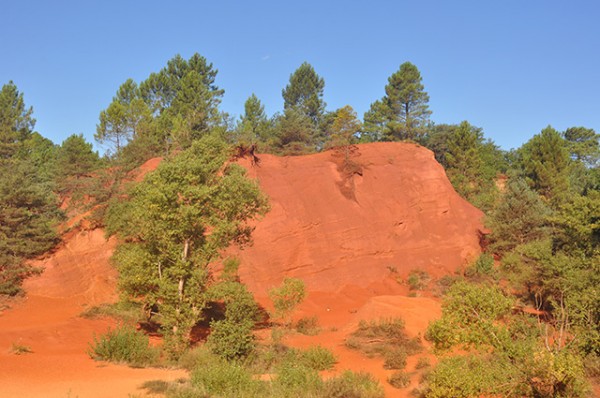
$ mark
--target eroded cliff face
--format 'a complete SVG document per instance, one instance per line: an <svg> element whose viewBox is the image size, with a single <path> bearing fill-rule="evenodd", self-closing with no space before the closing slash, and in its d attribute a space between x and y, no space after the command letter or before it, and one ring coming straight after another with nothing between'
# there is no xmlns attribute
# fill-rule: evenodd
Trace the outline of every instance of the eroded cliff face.
<svg viewBox="0 0 600 398"><path fill-rule="evenodd" d="M391 272L403 278L413 270L423 270L434 278L455 272L480 255L479 232L482 228L482 213L463 199L454 191L441 165L436 162L432 152L415 144L403 143L372 143L358 146L358 151L350 158L363 169L349 177L338 168L343 158L330 152L298 157L279 157L260 154L260 163L253 167L247 159L240 162L249 170L249 176L256 178L264 192L270 197L271 211L257 223L253 236L254 244L239 253L241 278L257 296L264 296L267 290L287 276L303 279L309 291L337 292L349 286L375 290L377 294L394 293L395 287L389 281Z"/></svg>

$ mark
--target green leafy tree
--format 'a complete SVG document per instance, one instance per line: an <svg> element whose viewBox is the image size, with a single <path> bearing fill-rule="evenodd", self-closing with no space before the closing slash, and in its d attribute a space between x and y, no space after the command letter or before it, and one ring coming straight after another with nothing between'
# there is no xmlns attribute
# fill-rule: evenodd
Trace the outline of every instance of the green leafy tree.
<svg viewBox="0 0 600 398"><path fill-rule="evenodd" d="M356 137L362 126L361 122L357 119L357 114L351 106L347 105L335 111L329 131L329 139L326 144L326 148L341 148L349 146L356 143Z"/></svg>
<svg viewBox="0 0 600 398"><path fill-rule="evenodd" d="M424 90L420 73L416 66L409 62L405 62L401 65L399 70L388 78L388 83L385 88L386 94L382 99L372 104L370 109L365 115L364 120L366 131L373 130L370 134L387 140L416 139L423 135L431 113L428 106L429 96Z"/></svg>
<svg viewBox="0 0 600 398"><path fill-rule="evenodd" d="M482 171L483 165L481 157L481 148L483 137L480 129L475 128L464 120L448 137L447 146L448 149L445 155L447 166L447 170L449 178L460 194L469 199L471 194L482 185Z"/></svg>
<svg viewBox="0 0 600 398"><path fill-rule="evenodd" d="M292 312L306 297L305 284L301 279L293 278L285 278L280 286L272 288L269 292L269 296L273 302L274 310L274 316L283 320L287 324L291 323L289 318Z"/></svg>
<svg viewBox="0 0 600 398"><path fill-rule="evenodd" d="M145 129L147 129L150 122L150 110L140 96L138 85L131 79L129 79L120 86L116 94L108 108L100 113L99 120L96 131L95 138L99 143L108 144L110 149L117 155L119 155L123 147L131 140L135 138Z"/></svg>
<svg viewBox="0 0 600 398"><path fill-rule="evenodd" d="M319 125L323 117L326 105L322 98L325 84L324 79L317 74L312 66L305 61L290 77L289 84L282 90L282 94L284 101L284 109L286 110L290 108L295 109L302 114L311 120L316 129Z"/></svg>
<svg viewBox="0 0 600 398"><path fill-rule="evenodd" d="M265 212L267 208L267 199L259 190L256 183L246 178L244 169L237 165L226 163L229 157L229 150L225 143L210 134L193 143L191 148L169 161L164 162L131 191L129 200L121 204L116 203L109 209L107 224L109 233L117 233L124 240L116 252L114 259L120 271L120 287L127 295L144 302L147 306L158 305L162 324L173 352L179 352L186 346L192 326L201 319L201 312L207 301L206 293L210 278L208 264L217 259L222 249L233 243L244 244L249 241L252 228L245 224L247 220Z"/></svg>

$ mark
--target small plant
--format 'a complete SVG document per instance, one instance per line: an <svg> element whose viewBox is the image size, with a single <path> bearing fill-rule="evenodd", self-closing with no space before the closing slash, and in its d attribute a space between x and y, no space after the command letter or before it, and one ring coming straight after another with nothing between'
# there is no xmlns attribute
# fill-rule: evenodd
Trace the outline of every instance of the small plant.
<svg viewBox="0 0 600 398"><path fill-rule="evenodd" d="M404 328L404 322L400 319L396 318L394 319L381 319L378 321L360 321L357 330L350 335L346 341L346 346L351 349L355 349L359 350L369 357L380 355L380 357L395 350L403 350L407 356L415 354L423 349L419 338L409 338L406 334Z"/></svg>
<svg viewBox="0 0 600 398"><path fill-rule="evenodd" d="M400 370L405 368L407 363L407 355L406 351L402 348L397 348L389 351L384 354L384 369L391 369Z"/></svg>
<svg viewBox="0 0 600 398"><path fill-rule="evenodd" d="M429 275L424 271L418 270L414 270L410 272L407 280L410 290L423 290L426 286L430 279Z"/></svg>
<svg viewBox="0 0 600 398"><path fill-rule="evenodd" d="M390 375L388 379L388 383L394 387L399 389L402 388L407 388L410 383L410 375L403 371L395 371Z"/></svg>
<svg viewBox="0 0 600 398"><path fill-rule="evenodd" d="M269 292L269 296L273 302L274 310L274 316L277 318L281 318L285 323L289 325L289 317L294 309L303 301L306 296L305 286L302 280L295 278L285 278L281 286L273 288Z"/></svg>
<svg viewBox="0 0 600 398"><path fill-rule="evenodd" d="M323 396L329 398L346 398L350 397L355 398L384 398L384 391L380 384L368 373L356 373L349 371L345 371L342 375L327 380L324 385L323 392Z"/></svg>
<svg viewBox="0 0 600 398"><path fill-rule="evenodd" d="M416 368L417 370L427 368L431 366L431 362L429 358L424 356L419 358L415 366L415 370Z"/></svg>
<svg viewBox="0 0 600 398"><path fill-rule="evenodd" d="M120 363L126 363L134 367L152 366L158 361L159 355L159 351L149 345L148 337L131 326L127 325L123 325L114 329L99 337L94 336L93 341L89 348L88 353L93 359L110 361Z"/></svg>
<svg viewBox="0 0 600 398"><path fill-rule="evenodd" d="M299 319L296 324L296 329L299 333L310 336L315 336L320 332L320 328L318 325L318 319L315 315L311 317L304 317Z"/></svg>
<svg viewBox="0 0 600 398"><path fill-rule="evenodd" d="M217 357L209 366L198 366L192 371L191 378L192 385L204 393L193 396L221 396L226 397L249 396L256 396L262 388L262 382L253 379L252 374L240 364L236 362L228 362Z"/></svg>
<svg viewBox="0 0 600 398"><path fill-rule="evenodd" d="M21 344L22 343L12 343L11 349L10 352L16 355L21 355L26 354L33 353L33 350L29 346Z"/></svg>
<svg viewBox="0 0 600 398"><path fill-rule="evenodd" d="M308 367L319 371L331 369L337 361L333 353L329 350L320 346L314 346L316 347L311 347L304 351L300 355L301 361L304 365Z"/></svg>

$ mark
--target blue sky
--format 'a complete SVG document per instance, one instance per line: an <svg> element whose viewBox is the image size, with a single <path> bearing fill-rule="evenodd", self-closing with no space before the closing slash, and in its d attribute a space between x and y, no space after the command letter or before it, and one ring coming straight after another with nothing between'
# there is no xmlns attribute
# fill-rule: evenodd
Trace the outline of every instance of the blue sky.
<svg viewBox="0 0 600 398"><path fill-rule="evenodd" d="M294 69L307 60L325 80L324 98L330 111L349 104L362 116L372 102L382 97L388 77L405 61L413 62L421 71L434 123L458 123L464 119L484 129L484 134L505 149L517 147L550 124L559 130L580 125L600 130L600 3L594 0L412 1L209 1L9 1L0 2L0 85L13 80L34 110L37 131L57 143L74 133L82 133L92 142L100 111L107 107L120 84L130 77L139 82L163 67L177 53L187 58L197 51L218 69L217 84L226 91L220 109L237 116L242 113L245 101L253 92L261 99L269 116L283 108L281 93Z"/></svg>

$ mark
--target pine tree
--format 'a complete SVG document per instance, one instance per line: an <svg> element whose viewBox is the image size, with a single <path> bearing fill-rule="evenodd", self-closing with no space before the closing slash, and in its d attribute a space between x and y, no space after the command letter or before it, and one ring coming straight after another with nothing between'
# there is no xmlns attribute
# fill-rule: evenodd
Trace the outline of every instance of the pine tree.
<svg viewBox="0 0 600 398"><path fill-rule="evenodd" d="M524 144L520 150L522 155L523 170L532 188L541 194L542 196L555 205L564 200L569 190L569 172L570 160L566 142L556 130L549 126L540 133Z"/></svg>
<svg viewBox="0 0 600 398"><path fill-rule="evenodd" d="M271 127L270 123L265 113L264 108L261 102L255 94L252 94L246 101L244 105L245 112L240 118L236 130L237 141L246 144L250 144L260 142L266 142L269 138Z"/></svg>
<svg viewBox="0 0 600 398"><path fill-rule="evenodd" d="M423 135L431 113L428 106L429 96L424 90L420 73L416 66L409 62L405 62L400 67L398 71L391 75L385 88L386 94L382 99L372 104L370 109L364 116L367 133L389 140L416 139Z"/></svg>
<svg viewBox="0 0 600 398"><path fill-rule="evenodd" d="M320 77L309 63L305 62L290 76L289 84L282 90L282 94L284 101L284 109L294 109L310 119L316 129L320 124L324 114L326 105L322 98L325 84L324 79Z"/></svg>

